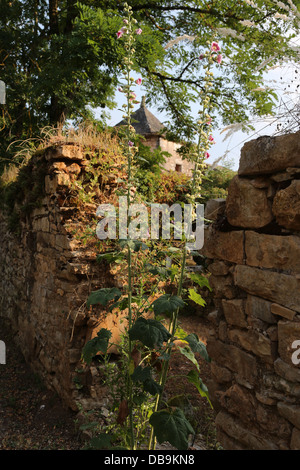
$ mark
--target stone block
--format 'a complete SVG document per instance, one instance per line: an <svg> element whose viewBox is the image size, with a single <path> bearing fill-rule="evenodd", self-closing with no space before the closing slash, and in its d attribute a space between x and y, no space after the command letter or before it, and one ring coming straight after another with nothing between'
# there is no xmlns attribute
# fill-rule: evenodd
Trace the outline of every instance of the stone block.
<svg viewBox="0 0 300 470"><path fill-rule="evenodd" d="M237 343L243 347L246 350L258 356L267 363L272 364L274 360L273 350L272 347L272 343L269 338L260 333L256 331L250 330L245 330L233 329L228 332L228 336L231 341Z"/></svg>
<svg viewBox="0 0 300 470"><path fill-rule="evenodd" d="M271 307L272 303L264 299L251 295L247 295L246 303L245 304L245 308L246 314L250 317L254 317L264 322L272 324L276 324L276 318L271 312Z"/></svg>
<svg viewBox="0 0 300 470"><path fill-rule="evenodd" d="M237 419L233 417L228 413L224 411L220 411L217 415L216 420L216 426L221 429L229 436L239 442L239 444L248 450L278 450L278 446L271 441L267 439L263 436L255 433L249 430L248 427L244 427Z"/></svg>
<svg viewBox="0 0 300 470"><path fill-rule="evenodd" d="M227 322L231 325L233 325L243 327L247 327L247 323L244 309L244 305L245 301L242 299L233 299L229 300L223 299L222 302L223 311Z"/></svg>
<svg viewBox="0 0 300 470"><path fill-rule="evenodd" d="M296 405L293 405L282 402L278 402L277 407L278 411L280 414L282 416L295 426L299 431L300 429L300 407Z"/></svg>
<svg viewBox="0 0 300 470"><path fill-rule="evenodd" d="M281 321L281 319L278 323L278 347L280 358L292 367L300 368L300 364L293 364L292 360L292 356L296 351L296 349L292 347L293 343L300 340L300 322Z"/></svg>
<svg viewBox="0 0 300 470"><path fill-rule="evenodd" d="M242 422L252 422L255 420L257 403L253 393L241 386L236 384L234 384L222 394L220 394L220 404L229 412L239 417Z"/></svg>
<svg viewBox="0 0 300 470"><path fill-rule="evenodd" d="M214 298L224 298L231 299L235 297L235 288L233 284L233 279L232 275L229 275L225 276L210 276L209 280L211 288L212 288L214 296Z"/></svg>
<svg viewBox="0 0 300 470"><path fill-rule="evenodd" d="M285 236L271 235L249 231L245 231L245 244L246 264L250 266L255 266L265 268L277 269L296 272L300 272L300 238L296 236Z"/></svg>
<svg viewBox="0 0 300 470"><path fill-rule="evenodd" d="M232 381L232 374L229 369L220 366L214 362L212 362L211 365L211 371L214 378L216 382L221 383L227 383L231 381Z"/></svg>
<svg viewBox="0 0 300 470"><path fill-rule="evenodd" d="M219 216L224 214L225 213L226 199L220 198L215 198L217 199L212 199L208 201L205 207L204 217L209 220L215 221L218 217Z"/></svg>
<svg viewBox="0 0 300 470"><path fill-rule="evenodd" d="M273 202L272 210L278 224L287 229L292 230L300 231L300 180L294 180L288 187L279 191L275 196Z"/></svg>
<svg viewBox="0 0 300 470"><path fill-rule="evenodd" d="M284 362L281 358L277 358L275 362L274 363L274 369L277 374L282 377L286 380L290 382L295 382L300 383L300 370L294 367L291 367L290 363Z"/></svg>
<svg viewBox="0 0 300 470"><path fill-rule="evenodd" d="M289 309L278 304L274 303L272 304L271 305L271 312L275 315L277 315L285 318L289 320L293 320L296 314L296 312Z"/></svg>
<svg viewBox="0 0 300 470"><path fill-rule="evenodd" d="M63 144L55 147L49 148L46 152L45 156L46 160L58 160L62 159L62 160L66 159L69 160L80 161L84 159L84 151L83 153L82 148L80 145L68 144Z"/></svg>
<svg viewBox="0 0 300 470"><path fill-rule="evenodd" d="M293 276L275 272L268 270L264 270L243 265L237 265L234 272L235 284L240 288L244 290L248 293L274 302L296 311L300 313L300 280Z"/></svg>
<svg viewBox="0 0 300 470"><path fill-rule="evenodd" d="M260 228L266 226L272 221L274 217L271 209L271 205L267 197L267 190L255 187L251 182L251 180L235 176L231 181L228 190L228 195L226 201L226 213L228 221L232 226L247 228Z"/></svg>
<svg viewBox="0 0 300 470"><path fill-rule="evenodd" d="M207 341L207 347L208 353L212 360L214 360L219 366L227 368L233 372L235 372L251 384L255 384L257 377L257 366L255 357L235 346L224 343L218 340L212 340Z"/></svg>
<svg viewBox="0 0 300 470"><path fill-rule="evenodd" d="M225 262L220 260L217 260L213 262L208 266L209 273L210 272L215 276L225 276L229 273L230 267Z"/></svg>
<svg viewBox="0 0 300 470"><path fill-rule="evenodd" d="M292 434L291 442L290 445L290 449L293 450L300 450L300 430L296 428L294 428Z"/></svg>
<svg viewBox="0 0 300 470"><path fill-rule="evenodd" d="M242 231L223 232L217 231L210 227L210 228L205 230L204 243L202 250L200 250L201 254L211 259L217 259L227 261L233 263L239 264L243 264L244 256L244 232Z"/></svg>
<svg viewBox="0 0 300 470"><path fill-rule="evenodd" d="M273 137L269 136L262 136L255 140L245 143L241 150L241 156L239 164L238 174L242 176L247 176L267 174L271 174L282 171L285 171L287 167L300 167L300 131L296 132L296 133Z"/></svg>

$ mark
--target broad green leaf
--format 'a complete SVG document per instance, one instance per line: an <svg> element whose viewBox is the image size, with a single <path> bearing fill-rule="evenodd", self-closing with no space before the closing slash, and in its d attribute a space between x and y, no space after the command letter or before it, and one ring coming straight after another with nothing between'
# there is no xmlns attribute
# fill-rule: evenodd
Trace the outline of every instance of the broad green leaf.
<svg viewBox="0 0 300 470"><path fill-rule="evenodd" d="M194 385L197 389L199 393L202 397L206 397L212 408L213 408L212 404L209 398L208 390L206 386L199 375L196 370L192 369L187 375L188 381Z"/></svg>
<svg viewBox="0 0 300 470"><path fill-rule="evenodd" d="M205 344L199 340L198 336L194 333L190 334L184 338L184 341L187 341L191 349L194 353L199 353L207 362L211 362L211 360L207 352L207 350Z"/></svg>
<svg viewBox="0 0 300 470"><path fill-rule="evenodd" d="M121 297L122 293L118 288L114 287L112 288L103 288L96 291L92 292L88 298L87 302L87 306L89 309L90 305L93 305L98 304L98 303L104 306L106 306L109 301L117 299Z"/></svg>
<svg viewBox="0 0 300 470"><path fill-rule="evenodd" d="M209 280L204 276L200 274L196 273L190 273L189 276L192 281L196 283L201 287L207 287L211 292L212 290L212 289L209 283Z"/></svg>
<svg viewBox="0 0 300 470"><path fill-rule="evenodd" d="M172 273L172 270L168 268L157 266L153 266L149 264L147 264L146 267L150 273L155 274L153 275L158 275L164 278L169 278Z"/></svg>
<svg viewBox="0 0 300 470"><path fill-rule="evenodd" d="M121 311L126 310L124 309L128 308L128 297L124 297L124 298L119 301L118 301L114 303L110 306L109 311L111 311L115 308L117 308Z"/></svg>
<svg viewBox="0 0 300 470"><path fill-rule="evenodd" d="M112 335L112 334L109 330L102 328L97 334L97 336L87 342L84 347L82 353L82 360L88 364L90 364L93 357L99 352L106 353L108 348L109 340Z"/></svg>
<svg viewBox="0 0 300 470"><path fill-rule="evenodd" d="M162 387L152 378L151 371L152 371L151 367L147 367L137 366L134 371L134 372L131 376L132 381L135 382L141 382L143 385L144 390L154 396L158 393L162 393Z"/></svg>
<svg viewBox="0 0 300 470"><path fill-rule="evenodd" d="M124 253L118 252L111 252L109 253L105 253L97 255L97 262L99 262L99 263L104 260L108 262L109 263L118 263L122 260L123 260L125 256Z"/></svg>
<svg viewBox="0 0 300 470"><path fill-rule="evenodd" d="M184 341L187 336L187 332L182 329L181 327L177 327L175 334L176 339L180 339L180 340Z"/></svg>
<svg viewBox="0 0 300 470"><path fill-rule="evenodd" d="M169 339L171 335L165 327L159 321L152 319L146 319L140 316L136 321L128 333L131 340L137 340L142 342L146 346L150 348L161 347L163 343Z"/></svg>
<svg viewBox="0 0 300 470"><path fill-rule="evenodd" d="M170 410L161 410L153 413L150 418L149 422L153 427L155 435L159 443L168 442L175 447L180 450L186 450L188 447L188 438L190 434L194 434L194 431L191 425L187 420L184 414L181 409Z"/></svg>
<svg viewBox="0 0 300 470"><path fill-rule="evenodd" d="M126 240L121 240L119 244L122 249L127 246L129 248L135 252L137 252L141 250L148 250L149 248L145 243L139 240L133 240L130 239Z"/></svg>
<svg viewBox="0 0 300 470"><path fill-rule="evenodd" d="M199 305L204 307L206 304L205 300L203 299L201 295L196 292L195 290L190 288L189 291L189 298L193 301Z"/></svg>
<svg viewBox="0 0 300 470"><path fill-rule="evenodd" d="M174 295L168 294L164 294L153 302L152 305L155 315L157 315L167 313L173 313L177 311L178 309L183 308L185 304L183 300L179 297Z"/></svg>
<svg viewBox="0 0 300 470"><path fill-rule="evenodd" d="M188 359L197 367L198 371L200 371L199 365L196 359L194 354L190 348L191 347L188 346L184 347L180 347L178 348L181 354L185 356Z"/></svg>
<svg viewBox="0 0 300 470"><path fill-rule="evenodd" d="M134 404L139 405L140 405L146 402L147 400L147 395L143 393L138 393L140 394L137 394L133 396L133 400Z"/></svg>

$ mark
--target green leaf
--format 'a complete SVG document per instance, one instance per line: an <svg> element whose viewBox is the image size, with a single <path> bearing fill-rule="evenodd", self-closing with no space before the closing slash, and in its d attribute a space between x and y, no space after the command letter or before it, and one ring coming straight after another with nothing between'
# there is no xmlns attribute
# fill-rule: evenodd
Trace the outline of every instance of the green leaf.
<svg viewBox="0 0 300 470"><path fill-rule="evenodd" d="M97 255L97 262L99 262L99 264L102 260L106 260L109 264L114 263L118 263L123 260L125 256L124 253L116 252L109 252L111 253L106 253Z"/></svg>
<svg viewBox="0 0 300 470"><path fill-rule="evenodd" d="M162 392L162 387L152 378L151 371L151 367L147 367L137 366L134 371L134 372L131 376L132 381L135 382L141 382L143 385L144 390L154 396L157 394Z"/></svg>
<svg viewBox="0 0 300 470"><path fill-rule="evenodd" d="M155 435L159 443L168 442L175 447L180 450L186 450L188 447L188 438L190 434L194 434L194 430L190 424L187 420L184 414L180 409L176 408L175 410L161 410L153 413L150 418L149 422L153 427Z"/></svg>
<svg viewBox="0 0 300 470"><path fill-rule="evenodd" d="M169 332L159 321L152 319L146 319L140 316L136 321L128 333L131 340L137 340L142 342L146 346L150 348L161 347L164 342L168 340L171 336Z"/></svg>
<svg viewBox="0 0 300 470"><path fill-rule="evenodd" d="M97 336L87 342L84 347L82 353L82 360L88 364L90 364L93 357L99 352L106 353L108 348L109 340L112 335L112 334L109 330L102 328L97 334Z"/></svg>
<svg viewBox="0 0 300 470"><path fill-rule="evenodd" d="M208 390L206 386L203 382L198 373L193 368L187 375L188 381L194 385L197 389L199 393L202 397L206 397L212 408L213 408L212 404L209 398Z"/></svg>
<svg viewBox="0 0 300 470"><path fill-rule="evenodd" d="M131 249L135 252L137 252L141 250L148 250L149 248L145 243L139 240L133 240L129 239L127 240L121 240L119 244L122 249L127 246L127 247Z"/></svg>
<svg viewBox="0 0 300 470"><path fill-rule="evenodd" d="M187 347L180 347L178 348L181 354L185 356L188 359L197 367L198 371L200 371L200 368L198 363L193 352L192 351L189 346L185 346Z"/></svg>
<svg viewBox="0 0 300 470"><path fill-rule="evenodd" d="M114 287L112 288L103 288L96 291L92 292L88 298L87 302L87 306L89 309L90 305L98 304L98 303L104 306L106 306L109 301L117 299L121 297L122 293L118 288Z"/></svg>
<svg viewBox="0 0 300 470"><path fill-rule="evenodd" d="M201 295L196 292L195 290L190 288L189 291L189 299L190 299L199 305L204 307L206 304L205 300L203 299Z"/></svg>
<svg viewBox="0 0 300 470"><path fill-rule="evenodd" d="M170 313L168 314L175 312L179 309L184 307L185 303L180 297L169 294L164 294L153 302L152 305L155 315L163 314L166 313Z"/></svg>
<svg viewBox="0 0 300 470"><path fill-rule="evenodd" d="M209 280L204 276L200 274L194 273L190 273L189 276L192 281L196 283L201 287L207 287L211 292L212 290L212 289L209 283Z"/></svg>
<svg viewBox="0 0 300 470"><path fill-rule="evenodd" d="M212 362L207 352L207 350L205 344L199 340L198 336L194 333L192 333L190 334L184 338L183 337L184 341L187 341L191 349L194 353L199 353L203 359L204 358L207 362Z"/></svg>

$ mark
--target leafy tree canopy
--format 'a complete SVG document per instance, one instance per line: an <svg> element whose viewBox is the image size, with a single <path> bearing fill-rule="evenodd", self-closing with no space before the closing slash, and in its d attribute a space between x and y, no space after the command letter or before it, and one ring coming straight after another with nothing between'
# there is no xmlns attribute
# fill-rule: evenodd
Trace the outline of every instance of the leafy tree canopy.
<svg viewBox="0 0 300 470"><path fill-rule="evenodd" d="M199 53L207 48L206 41L211 41L213 35L220 42L224 59L220 73L216 72L213 100L217 106L216 111L223 123L241 122L254 115L263 115L271 112L276 98L273 90L255 91L262 84L264 69L284 59L295 57L298 52L289 47L289 41L299 30L299 1L241 0L132 0L130 4L143 33L137 37L134 69L143 76L143 83L147 90L147 99L160 110L167 110L170 118L169 128L172 136L178 138L190 138L193 134L191 103L197 100L203 85L203 63L199 58ZM18 0L1 0L0 31L0 79L6 83L7 94L6 105L1 105L1 155L5 158L8 144L12 141L36 136L42 127L56 124L70 118L78 121L93 118L92 108L114 107L115 91L121 76L121 65L126 53L116 33L122 25L123 4L118 0Z"/></svg>

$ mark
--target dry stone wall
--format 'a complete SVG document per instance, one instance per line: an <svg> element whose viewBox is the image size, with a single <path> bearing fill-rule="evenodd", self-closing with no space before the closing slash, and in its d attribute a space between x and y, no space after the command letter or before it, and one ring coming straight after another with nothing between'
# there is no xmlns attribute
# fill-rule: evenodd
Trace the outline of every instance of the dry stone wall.
<svg viewBox="0 0 300 470"><path fill-rule="evenodd" d="M97 248L97 240L90 240L85 231L96 217L97 204L83 201L72 188L76 188L76 182L82 181L86 174L92 157L78 145L62 144L47 149L41 154L33 157L28 167L30 184L27 190L28 195L32 194L38 179L42 178L43 191L31 210L22 216L21 206L26 208L26 191L23 199L14 205L13 209L18 216L18 235L8 227L12 214L0 213L0 235L1 239L0 260L0 316L10 320L17 342L20 346L26 360L43 379L46 385L56 391L66 404L74 410L78 410L78 402L84 408L89 409L99 405L105 394L105 388L100 385L101 380L94 368L84 368L81 362L82 349L86 341L94 336L99 324L105 327L103 320L105 313L94 307L92 312L87 310L86 303L89 293L102 287L120 286L120 276L107 266L98 264L96 260ZM98 201L103 203L114 200L118 176L123 177L121 170L112 164L105 173L109 183L100 180L101 191ZM39 171L41 166L45 169L42 176Z"/></svg>
<svg viewBox="0 0 300 470"><path fill-rule="evenodd" d="M217 216L205 232L205 242L202 253L208 258L211 284L214 290L215 310L208 315L213 327L207 346L211 359L212 380L209 389L217 413L216 422L218 439L225 449L253 449L257 450L286 449L300 449L300 342L298 357L294 342L300 339L300 132L294 134L276 137L263 137L247 143L242 150L238 174L231 182L226 202L221 200L211 203L206 209Z"/></svg>

